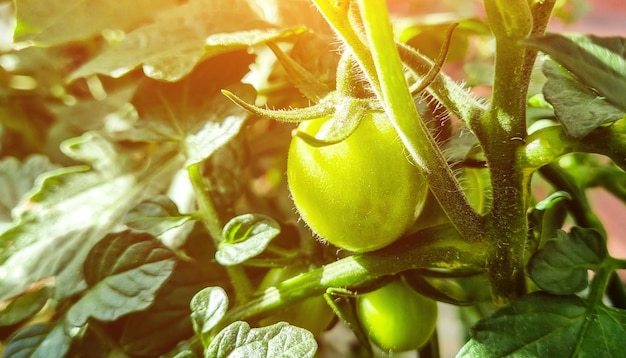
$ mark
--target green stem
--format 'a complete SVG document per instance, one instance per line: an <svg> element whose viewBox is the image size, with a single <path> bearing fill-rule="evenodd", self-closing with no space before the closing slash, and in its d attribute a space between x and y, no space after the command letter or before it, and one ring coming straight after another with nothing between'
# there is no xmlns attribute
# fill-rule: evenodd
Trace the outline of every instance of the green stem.
<svg viewBox="0 0 626 358"><path fill-rule="evenodd" d="M603 265L595 271L595 275L590 285L588 298L589 296L590 303L589 307L592 309L603 304L603 301L608 284L613 273L615 269L610 265Z"/></svg>
<svg viewBox="0 0 626 358"><path fill-rule="evenodd" d="M525 249L528 226L526 215L526 206L529 195L528 189L530 173L522 168L519 162L517 152L523 147L526 137L526 97L532 66L527 56L526 49L518 43L531 33L533 19L527 0L484 0L489 23L496 38L495 73L490 110L476 129L476 134L483 147L491 173L493 204L487 219L487 235L493 244L486 267L486 271L491 283L494 302L502 304L526 293L525 266Z"/></svg>
<svg viewBox="0 0 626 358"><path fill-rule="evenodd" d="M552 162L565 154L576 152L582 152L602 154L612 159L622 170L626 170L626 124L619 122L609 127L600 127L581 139L575 139L567 135L562 126L557 125L541 129L529 135L526 139L526 144L518 149L518 158L520 166L531 172L539 168Z"/></svg>
<svg viewBox="0 0 626 358"><path fill-rule="evenodd" d="M365 1L361 0L359 4L367 37L369 42L372 56L380 83L381 92L377 94L398 134L410 154L423 171L429 183L431 190L453 224L467 241L480 241L483 237L484 230L482 217L474 210L468 201L438 145L430 133L427 126L420 118L409 90L391 28L388 11L384 0Z"/></svg>
<svg viewBox="0 0 626 358"><path fill-rule="evenodd" d="M195 192L204 225L213 241L215 247L217 248L222 239L222 226L217 212L210 197L200 168L200 164L193 164L187 168L190 179ZM235 293L235 302L242 303L246 301L253 291L251 283L242 267L238 266L225 266Z"/></svg>
<svg viewBox="0 0 626 358"><path fill-rule="evenodd" d="M317 269L292 278L275 287L259 293L247 302L230 310L220 324L221 328L237 320L246 320L260 316L288 305L296 303L314 295L323 295L328 288L342 288L357 289L361 286L378 278L412 269L439 267L454 270L477 270L484 262L485 245L469 243L461 239L458 232L451 225L443 225L424 230L418 233L419 238L409 237L378 251L353 255L334 262Z"/></svg>
<svg viewBox="0 0 626 358"><path fill-rule="evenodd" d="M484 104L463 87L452 80L451 78L440 72L425 90L445 107L449 111L467 124L469 128L473 130L477 125L487 108ZM401 60L417 75L424 74L430 72L434 65L432 61L407 45L399 43L397 45Z"/></svg>
<svg viewBox="0 0 626 358"><path fill-rule="evenodd" d="M329 24L348 46L347 51L352 51L356 60L363 70L365 75L373 87L373 92L380 93L376 69L369 50L361 40L359 36L355 31L349 20L349 16L351 1L317 0L312 0L315 4Z"/></svg>

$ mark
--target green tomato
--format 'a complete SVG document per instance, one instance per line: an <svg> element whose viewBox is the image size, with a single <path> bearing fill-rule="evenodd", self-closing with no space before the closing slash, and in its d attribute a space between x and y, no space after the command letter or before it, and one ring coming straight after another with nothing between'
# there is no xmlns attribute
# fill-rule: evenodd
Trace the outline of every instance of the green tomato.
<svg viewBox="0 0 626 358"><path fill-rule="evenodd" d="M323 296L315 296L306 299L303 301L283 309L269 316L259 320L260 326L268 326L283 321L305 329L317 336L329 327L334 318L334 314L332 310L326 302ZM259 286L260 291L276 285L305 271L307 267L297 266L290 266L288 267L271 269L264 277Z"/></svg>
<svg viewBox="0 0 626 358"><path fill-rule="evenodd" d="M357 314L363 328L370 338L372 342L385 351L400 352L420 349L428 341L435 329L437 318L437 302L419 294L402 280L395 280L390 283L374 291L357 296Z"/></svg>
<svg viewBox="0 0 626 358"><path fill-rule="evenodd" d="M289 151L287 173L289 187L296 207L302 218L317 235L335 246L356 252L372 251L387 246L396 240L411 227L423 207L428 189L424 176L414 163L410 162L409 157L393 126L383 112L369 112L351 135L340 143L317 146L296 135L292 140ZM320 118L301 123L297 130L313 137L330 118Z"/></svg>

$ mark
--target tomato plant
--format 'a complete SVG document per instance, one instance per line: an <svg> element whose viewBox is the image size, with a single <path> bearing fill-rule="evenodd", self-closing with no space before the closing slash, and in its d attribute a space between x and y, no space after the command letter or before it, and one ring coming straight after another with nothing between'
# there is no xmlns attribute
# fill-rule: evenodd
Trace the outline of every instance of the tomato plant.
<svg viewBox="0 0 626 358"><path fill-rule="evenodd" d="M437 317L437 306L436 301L425 297L416 292L401 280L394 280L384 286L373 291L359 295L357 299L357 313L363 327L373 342L385 351L400 352L419 349L429 340L435 329Z"/></svg>
<svg viewBox="0 0 626 358"><path fill-rule="evenodd" d="M576 19L587 12L586 0L493 0L471 1L322 0L266 1L257 0L49 1L0 0L0 351L4 357L260 357L369 356L419 349L421 357L582 356L620 356L626 324L622 228L616 224L626 202L626 43L623 25L601 35L570 33ZM436 305L451 319L437 323L459 335L431 335ZM602 16L614 16L622 24L618 8Z"/></svg>

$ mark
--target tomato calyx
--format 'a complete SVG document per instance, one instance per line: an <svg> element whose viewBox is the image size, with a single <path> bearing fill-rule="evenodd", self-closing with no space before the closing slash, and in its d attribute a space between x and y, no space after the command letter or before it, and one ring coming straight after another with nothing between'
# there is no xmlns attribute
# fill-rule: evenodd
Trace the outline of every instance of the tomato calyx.
<svg viewBox="0 0 626 358"><path fill-rule="evenodd" d="M337 91L331 92L314 105L308 107L283 110L266 109L248 103L229 91L223 89L222 93L240 107L260 117L285 122L296 123L323 118L329 118L323 126L314 136L298 130L295 134L315 146L321 146L339 143L349 137L357 128L369 110L382 110L375 100L367 98L357 98L341 94Z"/></svg>

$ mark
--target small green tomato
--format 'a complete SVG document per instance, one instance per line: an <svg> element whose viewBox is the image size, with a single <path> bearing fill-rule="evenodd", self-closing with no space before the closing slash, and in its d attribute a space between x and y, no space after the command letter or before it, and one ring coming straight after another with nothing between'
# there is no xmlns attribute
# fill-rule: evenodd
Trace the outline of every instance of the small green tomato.
<svg viewBox="0 0 626 358"><path fill-rule="evenodd" d="M357 296L357 314L364 330L369 336L372 342L385 351L400 352L420 349L429 340L435 329L437 318L437 302L419 294L402 280L395 280L374 291Z"/></svg>
<svg viewBox="0 0 626 358"><path fill-rule="evenodd" d="M386 246L395 241L411 227L423 207L428 189L424 176L414 163L410 162L409 157L396 131L384 113L371 111L367 113L355 131L343 141L333 144L318 146L296 135L290 144L287 173L289 187L296 207L303 219L316 234L335 246L356 252L372 251ZM320 118L301 123L297 130L314 137L321 127L330 118Z"/></svg>

